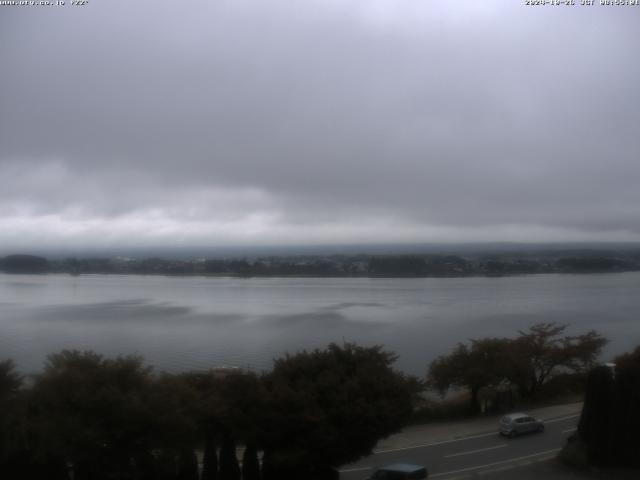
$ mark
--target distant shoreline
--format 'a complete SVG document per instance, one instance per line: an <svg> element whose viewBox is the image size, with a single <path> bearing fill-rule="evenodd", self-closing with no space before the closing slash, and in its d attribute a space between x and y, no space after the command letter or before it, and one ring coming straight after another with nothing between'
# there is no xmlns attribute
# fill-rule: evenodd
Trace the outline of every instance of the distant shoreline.
<svg viewBox="0 0 640 480"><path fill-rule="evenodd" d="M147 273L125 272L86 272L77 274L61 271L37 272L8 272L0 271L0 274L15 276L30 275L39 275L43 276L52 275L68 276L72 277L95 276L101 275L108 276L166 277L173 278L201 278L224 279L260 279L264 278L289 279L335 279L340 278L351 279L449 279L472 278L502 278L541 275L595 275L612 274L633 273L640 272L640 268L632 270L598 271L569 271L527 272L496 274L483 274L437 275L322 275L265 275L216 274L196 273Z"/></svg>
<svg viewBox="0 0 640 480"><path fill-rule="evenodd" d="M524 275L560 273L574 274L640 271L640 251L626 252L594 252L588 253L563 251L540 253L505 253L466 255L421 254L407 255L300 255L257 257L175 259L158 257L144 258L115 257L107 258L100 257L53 259L31 255L17 254L0 258L0 271L11 274L30 273L59 273L73 275L96 274L116 274L250 278L436 278L501 277Z"/></svg>

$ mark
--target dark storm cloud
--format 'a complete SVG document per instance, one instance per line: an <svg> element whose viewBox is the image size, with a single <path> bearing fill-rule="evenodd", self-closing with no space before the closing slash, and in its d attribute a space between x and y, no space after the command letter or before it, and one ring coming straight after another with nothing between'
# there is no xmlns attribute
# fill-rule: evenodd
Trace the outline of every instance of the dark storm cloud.
<svg viewBox="0 0 640 480"><path fill-rule="evenodd" d="M181 243L479 240L640 239L639 93L640 65L636 62L640 8L530 8L505 2L255 1L177 3L101 1L84 8L3 8L0 29L3 86L0 92L0 241L104 242Z"/></svg>

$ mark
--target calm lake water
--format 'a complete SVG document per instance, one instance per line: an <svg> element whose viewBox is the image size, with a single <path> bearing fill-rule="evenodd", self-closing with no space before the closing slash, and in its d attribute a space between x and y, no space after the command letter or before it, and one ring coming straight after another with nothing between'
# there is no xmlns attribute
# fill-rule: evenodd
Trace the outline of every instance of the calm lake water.
<svg viewBox="0 0 640 480"><path fill-rule="evenodd" d="M363 345L382 344L399 354L397 366L408 373L423 374L430 360L450 350L457 342L484 336L510 336L538 321L558 321L570 324L571 333L597 329L611 340L603 359L640 344L640 272L628 273L583 275L536 275L500 278L383 279L267 278L252 279L99 275L0 275L0 358L13 358L23 372L39 371L47 354L66 348L91 349L108 355L138 353L157 368L176 371L226 365L268 369L274 357L305 348L323 347L330 342L354 341Z"/></svg>

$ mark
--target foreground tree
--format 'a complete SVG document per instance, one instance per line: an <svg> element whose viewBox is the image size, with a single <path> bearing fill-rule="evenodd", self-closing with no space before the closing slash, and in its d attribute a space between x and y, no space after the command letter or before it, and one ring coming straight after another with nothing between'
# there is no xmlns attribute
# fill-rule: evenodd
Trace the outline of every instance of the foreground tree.
<svg viewBox="0 0 640 480"><path fill-rule="evenodd" d="M584 334L573 336L563 335L567 326L549 322L534 324L526 331L520 331L519 336L513 339L505 338L488 338L471 340L469 345L459 344L450 354L439 357L430 364L428 375L428 384L443 393L452 387L468 389L470 396L470 410L475 413L480 410L479 393L482 388L499 385L505 381L516 387L521 396L526 398L535 397L541 389L553 378L559 374L567 375L584 374L594 365L607 340L593 330Z"/></svg>
<svg viewBox="0 0 640 480"><path fill-rule="evenodd" d="M45 478L52 480L68 480L67 469L63 459L45 450L36 451L34 443L38 440L33 434L33 426L29 414L32 397L31 392L23 388L23 377L17 373L14 363L10 360L0 362L0 477L9 479L18 478L22 480L38 480Z"/></svg>
<svg viewBox="0 0 640 480"><path fill-rule="evenodd" d="M265 378L270 404L265 411L265 426L261 443L265 451L265 478L287 478L312 478L330 475L331 468L353 461L371 452L377 441L401 429L407 422L412 412L412 398L419 390L417 380L405 377L391 368L396 357L378 346L366 348L347 343L341 346L332 343L326 350L305 351L276 360L273 371Z"/></svg>
<svg viewBox="0 0 640 480"><path fill-rule="evenodd" d="M587 454L593 463L604 465L609 463L612 452L612 442L614 406L614 379L612 370L604 365L593 368L589 373L582 412L578 427L578 434L588 446Z"/></svg>
<svg viewBox="0 0 640 480"><path fill-rule="evenodd" d="M184 374L198 394L198 425L201 441L205 446L203 462L203 479L239 479L240 470L234 445L255 446L261 430L261 419L265 406L266 392L261 378L251 373L240 371L230 371L222 374L211 372ZM221 445L219 461L216 456L216 444Z"/></svg>
<svg viewBox="0 0 640 480"><path fill-rule="evenodd" d="M219 480L240 480L241 476L240 468L236 454L236 444L231 435L225 435L223 438L220 453L220 465Z"/></svg>
<svg viewBox="0 0 640 480"><path fill-rule="evenodd" d="M552 322L541 322L532 326L526 331L520 331L518 337L512 341L508 364L509 368L508 378L517 386L520 394L524 397L534 397L543 386L558 372L566 372L575 373L586 372L594 366L607 340L594 330L589 331L584 334L574 336L562 335L568 326Z"/></svg>
<svg viewBox="0 0 640 480"><path fill-rule="evenodd" d="M443 394L452 387L465 388L470 392L470 412L475 413L480 412L479 393L482 388L492 385L497 385L506 376L505 362L510 340L501 338L487 338L478 340L472 340L469 346L461 343L453 350L451 354L439 357L431 363L428 375L430 384Z"/></svg>
<svg viewBox="0 0 640 480"><path fill-rule="evenodd" d="M260 466L258 458L257 450L255 446L251 444L247 445L243 454L242 475L242 480L260 480Z"/></svg>
<svg viewBox="0 0 640 480"><path fill-rule="evenodd" d="M12 360L0 361L0 470L6 473L8 468L12 468L21 452L22 446L24 439L20 434L23 424L23 413L19 399L20 389L22 385L23 379L15 370L15 365Z"/></svg>
<svg viewBox="0 0 640 480"><path fill-rule="evenodd" d="M209 431L205 433L205 444L203 456L203 466L201 480L218 480L218 464L216 444L213 432Z"/></svg>
<svg viewBox="0 0 640 480"><path fill-rule="evenodd" d="M640 467L640 427L640 345L633 352L619 356L615 360L615 403L613 421L613 426L616 445L613 451L613 461L618 465L623 465L633 467Z"/></svg>
<svg viewBox="0 0 640 480"><path fill-rule="evenodd" d="M141 358L135 357L121 357L114 359L106 359L92 352L64 351L48 357L44 373L37 378L32 393L32 415L30 419L40 456L51 455L73 465L75 479L119 478L132 473L132 459L144 455L150 448L153 417L148 407L148 396L151 379L149 368L143 366Z"/></svg>
<svg viewBox="0 0 640 480"><path fill-rule="evenodd" d="M575 458L586 458L591 465L606 466L640 467L640 438L637 433L640 428L640 414L638 410L640 403L640 346L633 352L616 357L614 369L609 366L599 366L592 369L589 374L584 404L578 427L577 435L572 438L562 454L566 461L576 463Z"/></svg>
<svg viewBox="0 0 640 480"><path fill-rule="evenodd" d="M152 416L152 421L149 426L147 447L162 459L160 467L165 478L173 480L176 478L181 479L194 478L194 472L197 472L197 462L195 458L195 448L200 445L200 437L198 429L201 414L200 409L200 394L193 386L190 380L190 374L164 374L154 378L146 403L147 408Z"/></svg>
<svg viewBox="0 0 640 480"><path fill-rule="evenodd" d="M177 480L199 480L198 469L198 461L193 447L187 444L184 448L181 449L179 457Z"/></svg>

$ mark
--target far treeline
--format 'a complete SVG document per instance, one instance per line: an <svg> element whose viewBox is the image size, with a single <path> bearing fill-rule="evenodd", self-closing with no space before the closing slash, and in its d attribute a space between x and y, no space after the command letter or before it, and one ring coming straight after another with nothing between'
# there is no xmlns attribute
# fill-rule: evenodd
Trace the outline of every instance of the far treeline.
<svg viewBox="0 0 640 480"><path fill-rule="evenodd" d="M424 381L392 369L396 356L379 346L361 347L354 344L330 345L323 350L305 351L275 359L272 370L259 375L241 370L215 370L174 374L156 372L138 356L107 358L90 351L63 351L49 356L41 373L26 378L20 375L11 360L0 362L0 477L9 479L94 480L241 480L338 479L337 468L371 453L377 442L415 420L425 406L425 389L431 387L442 391L452 386L471 392L471 409L476 412L481 393L515 390L513 399L546 400L551 384L583 383L606 341L594 331L571 337L564 334L565 326L540 322L512 339L485 338L458 345L450 354L434 360ZM619 405L637 405L639 381L637 372L621 376L625 382L615 389L615 404L600 400L610 412ZM638 435L624 437L638 448ZM599 395L608 395L606 388Z"/></svg>
<svg viewBox="0 0 640 480"><path fill-rule="evenodd" d="M532 254L450 255L330 255L276 256L252 258L205 258L184 260L164 258L79 258L51 259L30 255L10 255L0 259L0 271L7 273L58 273L81 274L101 273L184 275L245 276L370 277L416 277L491 276L544 273L582 273L640 271L640 251L611 252L589 251L561 251Z"/></svg>

